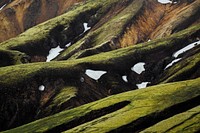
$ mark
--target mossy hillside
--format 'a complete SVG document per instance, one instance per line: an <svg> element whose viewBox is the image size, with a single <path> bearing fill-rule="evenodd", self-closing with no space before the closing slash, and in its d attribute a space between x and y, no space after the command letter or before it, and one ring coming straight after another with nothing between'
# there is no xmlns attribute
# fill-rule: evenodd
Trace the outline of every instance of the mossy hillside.
<svg viewBox="0 0 200 133"><path fill-rule="evenodd" d="M199 121L200 115L200 106L197 106L187 111L176 115L168 119L162 121L154 125L149 128L148 128L141 132L141 133L154 132L178 132L183 133L194 132L198 132L200 129L199 124L200 126L200 119Z"/></svg>
<svg viewBox="0 0 200 133"><path fill-rule="evenodd" d="M190 71L194 71L199 68L200 60L200 53L197 53L192 56L188 58L182 60L175 65L174 65L165 71L162 78L157 82L168 83L166 82L180 81L182 77L183 78L186 77L186 76L191 74L192 72Z"/></svg>
<svg viewBox="0 0 200 133"><path fill-rule="evenodd" d="M69 29L71 25L70 24L77 19L80 15L80 14L88 12L92 10L96 10L100 8L101 7L107 6L120 0L113 0L109 1L103 0L95 0L95 1L88 0L84 2L74 6L75 7L70 8L70 10L64 14L49 20L45 22L31 28L26 31L18 36L12 39L6 41L0 44L0 47L8 49L13 49L27 45L38 45L42 43L40 42L48 41L49 38L50 40L50 32L54 30L56 27L60 26L64 27L63 30L65 30Z"/></svg>
<svg viewBox="0 0 200 133"><path fill-rule="evenodd" d="M200 29L200 24L197 25L192 27L166 38L156 40L141 44L142 45L133 46L99 54L92 56L75 60L44 63L36 63L19 65L4 67L5 68L0 68L0 85L3 86L11 86L16 85L20 83L23 83L24 81L32 79L37 76L42 77L44 77L50 75L53 73L60 76L68 77L74 76L79 77L80 73L84 72L87 68L99 70L104 70L108 71L111 70L120 72L129 69L136 63L140 61L143 61L146 56L150 53L154 54L154 50L171 49L176 46L180 44L176 43L180 40L184 40L185 38L189 37L195 33ZM79 73L79 74L76 75L75 73ZM127 66L126 68L123 66Z"/></svg>
<svg viewBox="0 0 200 133"><path fill-rule="evenodd" d="M124 9L118 14L113 14L113 17L109 10L109 12L104 16L110 17L108 16L111 16L111 20L110 18L107 22L104 22L102 26L97 28L97 29L92 30L89 34L67 49L57 58L60 59L73 55L72 58L73 59L78 57L88 51L96 51L94 50L102 47L112 40L113 38L115 39L119 36L121 35L124 30L124 29L137 14L142 7L144 2L143 3L143 0L140 1L134 1L128 6ZM87 44L86 49L81 49L81 47L85 47L85 40L89 40L91 44ZM109 46L112 49L110 50L115 49L120 47L118 46L112 46L110 43ZM118 10L120 9L116 9L114 10Z"/></svg>
<svg viewBox="0 0 200 133"><path fill-rule="evenodd" d="M79 15L81 13L87 12L93 9L96 9L104 5L104 4L108 4L114 1L105 2L105 0L97 1L97 0L95 1L88 1L84 4L82 3L78 6L76 6L66 13L55 18L49 20L36 26L32 28L31 28L18 36L14 38L4 42L0 44L0 45L2 48L6 48L8 49L23 46L31 43L35 45L39 45L37 43L49 38L49 36L50 32L58 26L62 26L66 29L68 29L70 25L70 23L76 19Z"/></svg>
<svg viewBox="0 0 200 133"><path fill-rule="evenodd" d="M0 85L3 87L10 87L21 84L25 84L29 82L33 79L37 77L47 77L52 75L56 76L69 77L75 77L79 75L78 73L81 73L81 71L77 63L75 62L63 62L59 63L51 62L49 63L41 63L25 64L12 66L2 67L0 69L0 75L1 73L0 80L1 78Z"/></svg>
<svg viewBox="0 0 200 133"><path fill-rule="evenodd" d="M66 124L73 120L83 117L87 114L96 110L100 110L106 107L108 107L120 102L129 101L130 103L126 106L116 111L95 119L85 123L74 128L66 131L67 132L82 132L80 131L89 132L106 132L111 131L123 126L131 123L136 124L140 118L147 118L150 122L155 116L151 117L151 113L152 114L156 113L157 115L170 107L187 101L196 97L200 96L200 78L192 80L179 82L159 85L140 90L133 91L127 92L120 94L111 96L101 100L84 105L70 110L64 111L60 113L33 122L28 124L5 132L5 133L20 132L44 132L56 127L59 125ZM143 119L143 122L146 122L146 119Z"/></svg>
<svg viewBox="0 0 200 133"><path fill-rule="evenodd" d="M55 109L55 107L57 111L58 110L61 108L62 104L68 101L77 95L78 89L76 87L72 86L64 86L66 87L62 88L58 94L59 95L56 95L53 99L51 103L45 110L48 111L52 111L52 107L53 108Z"/></svg>
<svg viewBox="0 0 200 133"><path fill-rule="evenodd" d="M0 54L3 58L2 59L6 62L8 63L6 64L13 65L18 64L22 64L22 58L27 56L25 55L27 54L18 51L12 50L10 50L0 49Z"/></svg>

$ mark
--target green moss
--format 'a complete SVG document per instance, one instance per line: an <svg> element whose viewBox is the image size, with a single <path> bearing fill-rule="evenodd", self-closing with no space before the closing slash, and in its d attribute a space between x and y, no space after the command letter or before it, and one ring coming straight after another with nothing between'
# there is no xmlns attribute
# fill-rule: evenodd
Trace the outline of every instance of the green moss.
<svg viewBox="0 0 200 133"><path fill-rule="evenodd" d="M76 95L77 91L78 90L74 87L67 87L63 88L55 98L54 97L53 104L54 104L59 106L70 99Z"/></svg>
<svg viewBox="0 0 200 133"><path fill-rule="evenodd" d="M75 60L65 61L53 62L45 63L47 62L41 63L34 63L22 65L11 66L3 68L0 68L0 84L3 86L13 86L33 78L36 76L49 76L53 73L62 76L70 78L70 77L77 76L84 71L87 67L92 66L96 69L105 70L112 69L121 71L122 69L126 69L119 64L123 64L125 66L130 67L139 60L141 60L142 56L152 52L156 49L168 49L173 48L177 40L181 40L188 36L190 36L200 29L200 24L192 27L175 34L169 37L152 41L135 46L132 46L104 53L99 54L92 56ZM188 67L183 68L182 70L178 71L176 76L186 71L190 70L199 60L199 53L191 58L194 61L190 61L190 58L186 60ZM172 68L176 71L178 69ZM169 70L173 73L175 71ZM76 75L74 73L80 73Z"/></svg>
<svg viewBox="0 0 200 133"><path fill-rule="evenodd" d="M68 12L55 18L49 20L34 27L29 29L23 33L18 36L14 38L4 42L0 44L0 47L8 49L17 47L24 46L31 43L35 45L39 45L38 42L43 41L49 37L52 30L58 26L64 26L65 28L69 28L71 22L75 20L80 14L80 12L86 12L92 9L95 9L101 6L101 1L98 1L94 2L89 2L80 6L77 6Z"/></svg>
<svg viewBox="0 0 200 133"><path fill-rule="evenodd" d="M200 115L200 106L198 106L196 107L191 109L187 111L176 115L168 119L162 121L156 124L149 128L148 128L141 132L142 133L147 133L160 132L158 133L165 132L174 132L179 133L196 132L200 130L199 124L200 126L200 119L199 121Z"/></svg>
<svg viewBox="0 0 200 133"><path fill-rule="evenodd" d="M196 69L197 68L199 63L200 63L200 53L196 53L198 54L194 54L194 55L183 60L182 60L175 65L170 68L165 72L163 77L161 78L159 82L165 83L174 81L181 80L181 77L186 77L184 76L190 75L191 71Z"/></svg>
<svg viewBox="0 0 200 133"><path fill-rule="evenodd" d="M103 132L108 132L128 124L133 123L137 123L138 119L148 117L153 113L157 113L161 112L170 107L189 100L198 96L200 96L200 78L193 80L161 85L150 87L146 89L139 90L127 92L120 94L111 96L101 100L84 105L73 109L64 111L60 113L38 120L28 124L5 132L5 133L20 132L27 132L25 133L34 132L44 132L49 130L59 125L66 124L73 120L85 115L95 110L100 110L102 109L123 101L130 101L130 104L116 111L85 123L74 128L66 131L67 132Z"/></svg>
<svg viewBox="0 0 200 133"><path fill-rule="evenodd" d="M26 54L18 51L12 50L10 50L0 49L0 54L3 58L4 61L0 63L4 63L5 61L6 64L13 65L18 64L22 64L22 58L28 56Z"/></svg>
<svg viewBox="0 0 200 133"><path fill-rule="evenodd" d="M112 18L107 21L100 27L93 31L92 31L85 37L64 51L58 58L58 59L61 58L68 56L72 54L73 56L70 58L73 59L79 57L79 56L87 51L96 49L103 46L106 43L114 38L118 36L122 33L124 29L124 25L127 25L131 20L143 6L143 0L139 1L136 1L132 2L129 6L124 9L118 14L112 16ZM91 40L90 44L87 44L87 48L89 49L81 49L82 46L86 44L83 43L89 38L90 42ZM104 4L104 10L108 8L109 7L111 3L107 4ZM114 48L111 49L115 49L119 46L109 46ZM107 15L110 16L110 15L111 14Z"/></svg>
<svg viewBox="0 0 200 133"><path fill-rule="evenodd" d="M59 75L64 77L67 76L74 76L73 74L79 70L78 66L76 62L64 62L58 63L52 62L48 63L44 62L45 63L38 63L26 64L11 66L0 68L0 85L3 86L11 87L21 83L25 83L37 76L43 77L50 76L52 73L54 76Z"/></svg>
<svg viewBox="0 0 200 133"><path fill-rule="evenodd" d="M58 96L57 94L53 99L53 100L49 106L44 110L48 112L52 110L52 108L54 108L59 109L63 103L65 103L71 99L72 98L76 96L77 92L78 91L76 87L70 86L70 87L68 86L63 88L58 92Z"/></svg>

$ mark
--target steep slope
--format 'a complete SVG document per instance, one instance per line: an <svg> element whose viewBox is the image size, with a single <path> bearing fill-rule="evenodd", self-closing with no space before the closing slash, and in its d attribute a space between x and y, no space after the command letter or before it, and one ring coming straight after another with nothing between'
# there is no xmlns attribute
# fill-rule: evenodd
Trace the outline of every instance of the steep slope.
<svg viewBox="0 0 200 133"><path fill-rule="evenodd" d="M60 15L64 13L73 5L80 3L83 0L50 0L52 1L44 0L13 0L9 5L10 0L3 0L5 1L1 1L0 5L2 6L5 4L7 5L1 10L0 11L0 19L1 23L0 30L0 42L2 42L6 40L16 36L30 28L36 25L52 18Z"/></svg>
<svg viewBox="0 0 200 133"><path fill-rule="evenodd" d="M200 58L198 46L196 50L190 51L182 55L183 59L166 70L165 67L168 63L167 61L163 61L166 57L170 58L171 55L183 46L177 46L178 42L186 42L196 36L200 28L200 25L197 25L164 39L160 39L139 45L113 51L76 60L58 62L40 63L34 63L0 68L1 77L0 78L1 95L2 117L2 125L5 124L5 128L14 127L34 120L35 119L54 114L63 110L72 108L103 98L109 95L115 94L130 90L137 89L136 85L142 82L149 82L151 85L166 82L185 80L199 77L199 66ZM141 75L130 69L139 62L145 62L147 65L147 69ZM106 73L96 80L95 80L85 72L88 70L105 71ZM158 51L162 54L156 53L161 58L155 58L155 52ZM122 79L125 74L127 77L127 82ZM173 50L170 52L165 52L169 49ZM41 90L41 86L45 87Z"/></svg>
<svg viewBox="0 0 200 133"><path fill-rule="evenodd" d="M34 1L14 0L0 11L3 14L9 10L14 9L14 15L8 13L7 18L14 17L13 24L4 20L2 24L12 25L9 30L7 33L12 32L15 37L0 43L0 131L14 128L29 123L30 124L11 130L11 132L24 131L32 132L38 128L38 132L55 132L60 131L78 132L83 131L91 132L96 131L109 132L138 131L160 131L162 126L185 114L189 117L184 117L161 131L178 131L182 126L185 127L189 125L190 128L184 131L192 130L197 131L200 129L194 124L199 122L197 113L190 113L190 109L199 112L198 104L199 93L200 61L200 17L199 13L200 7L200 0L195 0L189 1L185 0L168 4L162 4L155 0L116 0L58 1L54 0L52 1L40 0ZM133 109L137 112L137 107L142 106L140 98L151 100L152 94L155 94L155 98L151 104L144 100L144 104L149 104L151 109L136 117L134 116L118 123L113 127L108 126L110 121L121 119ZM130 105L123 116L101 119L108 114L114 114ZM102 105L94 112L86 107L92 106L94 101L98 104ZM110 101L117 99L118 102L106 102L104 106L99 100L109 96ZM61 122L55 123L61 116L59 112L66 113L66 118L61 119ZM132 98L140 97L135 109ZM98 127L104 125L102 129L92 127L90 121L94 125ZM41 127L43 122L48 123L47 128ZM16 25L20 32L15 33L16 29L12 27ZM176 82L178 83L167 84L165 83ZM162 100L162 105L157 102ZM34 10L37 6L39 10ZM15 36L21 32L23 33L17 36ZM119 92L124 94L117 95ZM36 14L42 14L43 17ZM147 120L153 122L144 122ZM149 88L146 86L154 86ZM186 123L182 123L185 119ZM30 14L35 16L30 17ZM143 91L145 95L143 98Z"/></svg>
<svg viewBox="0 0 200 133"><path fill-rule="evenodd" d="M45 132L52 133L56 132L77 133L82 132L86 133L90 133L119 132L124 132L128 133L141 131L145 129L145 131L156 132L160 130L168 132L173 131L181 132L185 132L189 131L196 132L200 130L199 123L199 113L200 111L199 106L200 86L199 88L200 78L194 80L181 82L177 83L165 84L147 88L146 89L127 92L122 94L115 95L98 101L87 104L70 110L64 111L46 118L35 121L31 123L11 130L3 133L8 133L25 132L29 133L34 132ZM159 125L164 125L173 120L174 120L172 125L167 125L163 130L162 126L159 128L155 128ZM177 118L177 113L179 117L185 114L185 116L181 117L183 119ZM148 129L151 125L153 128ZM153 125L157 123L157 125Z"/></svg>

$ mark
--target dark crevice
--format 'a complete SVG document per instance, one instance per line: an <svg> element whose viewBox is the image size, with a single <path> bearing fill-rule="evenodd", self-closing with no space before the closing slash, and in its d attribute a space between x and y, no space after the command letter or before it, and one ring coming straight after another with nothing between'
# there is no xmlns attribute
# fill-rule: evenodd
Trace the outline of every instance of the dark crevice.
<svg viewBox="0 0 200 133"><path fill-rule="evenodd" d="M189 120L193 119L194 118L199 116L196 116L200 114L200 112L197 113L195 113L191 116L185 120L180 123L176 125L175 125L167 130L166 129L165 133L170 132L170 130L174 129L174 128L178 127Z"/></svg>
<svg viewBox="0 0 200 133"><path fill-rule="evenodd" d="M145 116L146 117L142 117L131 123L123 126L117 129L111 131L108 133L123 133L121 132L131 133L135 132L136 133L141 131L152 126L157 123L164 120L169 118L180 113L182 113L199 105L200 105L200 96L198 96L185 102L180 103L173 106L169 107L166 109L160 112L156 112Z"/></svg>
<svg viewBox="0 0 200 133"><path fill-rule="evenodd" d="M62 132L68 130L85 123L91 121L100 117L116 111L123 108L129 104L130 104L130 101L123 101L118 103L117 103L108 107L103 108L99 110L95 110L88 113L86 115L79 118L77 118L73 120L72 121L65 124L63 124L53 128L53 129L48 130L46 133L57 133Z"/></svg>

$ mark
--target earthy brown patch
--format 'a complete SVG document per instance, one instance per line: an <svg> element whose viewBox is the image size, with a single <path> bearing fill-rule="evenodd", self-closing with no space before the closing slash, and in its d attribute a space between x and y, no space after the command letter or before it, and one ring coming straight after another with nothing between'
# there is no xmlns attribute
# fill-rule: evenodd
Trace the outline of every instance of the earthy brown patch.
<svg viewBox="0 0 200 133"><path fill-rule="evenodd" d="M195 8L195 4L198 4L198 2L190 3L184 2L177 4L170 4L164 5L152 0L151 0L146 1L146 2L142 12L135 18L134 18L133 22L131 26L127 27L125 32L122 36L120 40L119 40L121 47L125 47L142 42L148 41L150 38L150 40L167 36L173 33L173 31L178 25L178 23L182 23L184 20L181 19L181 17L184 17L183 12L185 11L189 12L190 8ZM187 25L191 25L189 21ZM188 15L193 15L196 13L192 14L192 13ZM189 18L191 16L186 16ZM177 18L179 19L177 21L176 17Z"/></svg>
<svg viewBox="0 0 200 133"><path fill-rule="evenodd" d="M35 1L29 0L14 0L1 11L0 12L0 19L1 23L0 30L0 42L2 42L8 39L16 36L28 29L38 24L50 19L54 17L62 14L67 11L67 9L73 5L74 5L84 0L50 0L52 1L44 0L39 0ZM36 8L38 9L36 10L32 10Z"/></svg>

